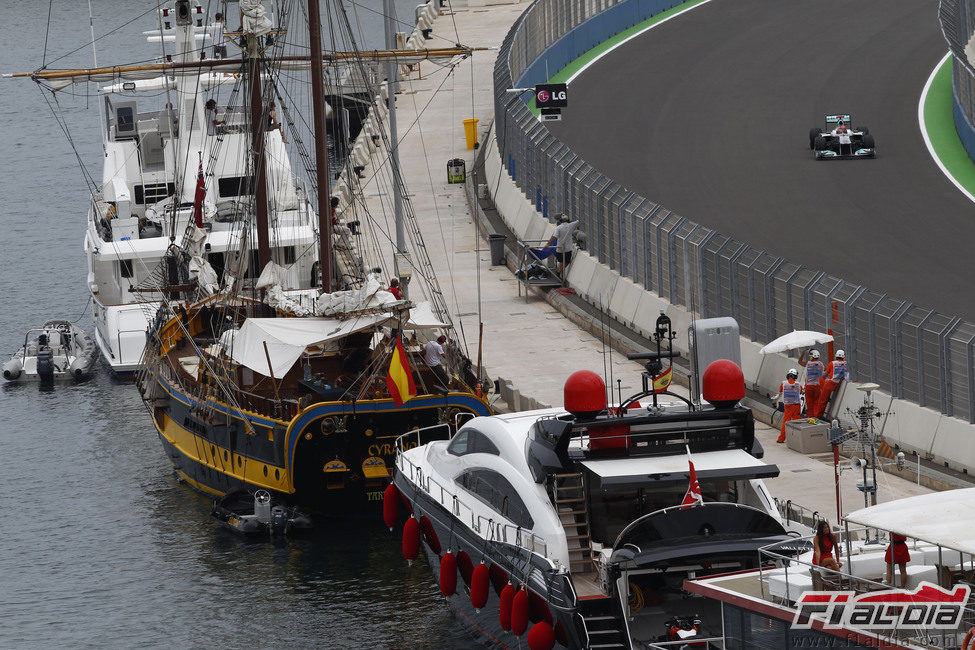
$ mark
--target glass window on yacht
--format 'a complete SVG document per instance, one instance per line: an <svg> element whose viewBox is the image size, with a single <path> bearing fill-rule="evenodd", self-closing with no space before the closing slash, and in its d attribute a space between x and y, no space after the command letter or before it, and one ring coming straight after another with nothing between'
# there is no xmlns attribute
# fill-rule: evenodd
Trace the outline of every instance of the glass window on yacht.
<svg viewBox="0 0 975 650"><path fill-rule="evenodd" d="M464 472L456 478L457 483L517 525L530 530L535 525L526 506L511 483L500 473L486 469L472 469Z"/></svg>
<svg viewBox="0 0 975 650"><path fill-rule="evenodd" d="M589 492L590 518L594 540L606 544L612 544L621 531L633 521L645 515L680 504L687 490L688 485L686 481L660 483L650 486L646 484L630 485L591 486ZM737 498L737 488L734 480L700 480L703 502L735 502Z"/></svg>
<svg viewBox="0 0 975 650"><path fill-rule="evenodd" d="M286 246L282 248L283 256L283 265L289 265L294 263L296 259L296 251L294 246Z"/></svg>
<svg viewBox="0 0 975 650"><path fill-rule="evenodd" d="M471 428L464 428L456 434L447 447L447 451L453 455L457 456L461 456L472 453L486 453L494 455L500 455L499 451L492 441L483 433Z"/></svg>
<svg viewBox="0 0 975 650"><path fill-rule="evenodd" d="M119 262L120 273L120 277L125 278L133 278L133 267L131 259L120 259Z"/></svg>
<svg viewBox="0 0 975 650"><path fill-rule="evenodd" d="M254 177L248 177L239 176L235 177L223 177L218 179L218 192L220 197L224 198L248 195L252 193L251 187L255 185Z"/></svg>

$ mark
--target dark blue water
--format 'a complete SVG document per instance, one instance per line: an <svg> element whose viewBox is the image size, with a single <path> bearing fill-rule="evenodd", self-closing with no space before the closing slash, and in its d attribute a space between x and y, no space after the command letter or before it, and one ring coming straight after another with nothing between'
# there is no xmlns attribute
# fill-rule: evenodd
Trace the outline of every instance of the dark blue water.
<svg viewBox="0 0 975 650"><path fill-rule="evenodd" d="M102 370L90 382L44 390L32 384L0 387L0 647L307 647L358 648L461 647L467 645L421 558L411 569L401 558L399 536L387 532L379 518L328 522L312 535L280 544L247 542L214 526L209 517L210 500L177 483L133 384L118 384ZM82 241L89 194L75 156L36 85L29 80L1 80L0 157L3 161L0 197L0 296L0 352L6 357L22 343L25 330L53 317L65 317L91 329ZM0 51L0 73L38 69L44 54L48 2L0 0L0 27L6 39ZM54 3L47 60L81 46L82 50L53 66L91 65L87 5L77 1ZM92 86L58 93L80 156L97 180L101 172L101 149ZM100 65L147 58L141 31L154 28L151 14L98 44ZM151 2L94 0L96 34L102 34L156 4ZM363 31L380 35L378 14L362 12ZM398 13L412 17L412 3L407 2Z"/></svg>

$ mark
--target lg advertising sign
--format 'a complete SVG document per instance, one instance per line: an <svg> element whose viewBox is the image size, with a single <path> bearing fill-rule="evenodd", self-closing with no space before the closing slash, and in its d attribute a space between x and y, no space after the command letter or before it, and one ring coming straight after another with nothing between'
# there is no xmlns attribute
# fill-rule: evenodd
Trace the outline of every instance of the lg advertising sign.
<svg viewBox="0 0 975 650"><path fill-rule="evenodd" d="M563 83L559 84L540 84L535 86L535 102L537 107L541 109L554 108L558 109L567 107L567 85Z"/></svg>

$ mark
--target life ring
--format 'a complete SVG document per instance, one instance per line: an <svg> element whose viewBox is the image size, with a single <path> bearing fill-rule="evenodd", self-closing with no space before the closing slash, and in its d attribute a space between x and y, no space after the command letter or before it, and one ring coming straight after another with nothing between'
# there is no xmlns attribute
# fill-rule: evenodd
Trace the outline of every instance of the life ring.
<svg viewBox="0 0 975 650"><path fill-rule="evenodd" d="M960 650L970 650L969 643L975 642L975 625L966 634L960 647ZM975 650L975 643L972 643L971 650Z"/></svg>

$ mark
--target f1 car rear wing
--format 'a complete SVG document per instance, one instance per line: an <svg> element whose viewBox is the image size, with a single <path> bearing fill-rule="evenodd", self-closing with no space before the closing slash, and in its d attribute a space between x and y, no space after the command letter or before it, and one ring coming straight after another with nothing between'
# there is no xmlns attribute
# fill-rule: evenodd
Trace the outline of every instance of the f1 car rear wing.
<svg viewBox="0 0 975 650"><path fill-rule="evenodd" d="M841 122L848 126L850 126L852 122L852 118L850 114L827 114L825 117L825 122L828 128Z"/></svg>

